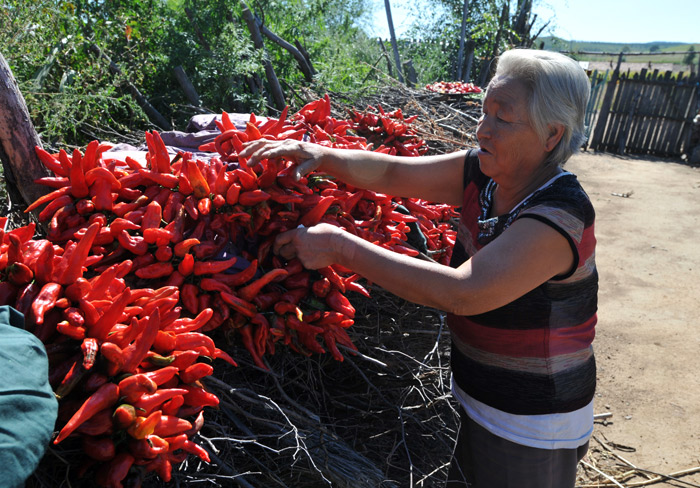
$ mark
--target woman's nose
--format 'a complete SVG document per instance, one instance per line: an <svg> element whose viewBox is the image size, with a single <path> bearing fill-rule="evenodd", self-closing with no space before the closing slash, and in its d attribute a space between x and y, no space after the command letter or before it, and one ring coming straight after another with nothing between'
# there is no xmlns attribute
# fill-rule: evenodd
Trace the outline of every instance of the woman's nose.
<svg viewBox="0 0 700 488"><path fill-rule="evenodd" d="M477 139L482 139L480 138L488 137L490 133L490 127L485 115L481 115L479 119L477 124L476 133Z"/></svg>

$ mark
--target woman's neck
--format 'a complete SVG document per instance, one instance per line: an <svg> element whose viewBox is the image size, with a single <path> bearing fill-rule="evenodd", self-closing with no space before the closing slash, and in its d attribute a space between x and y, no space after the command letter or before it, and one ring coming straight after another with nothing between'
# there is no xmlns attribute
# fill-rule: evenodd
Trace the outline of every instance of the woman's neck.
<svg viewBox="0 0 700 488"><path fill-rule="evenodd" d="M552 178L563 171L558 165L553 166L549 165L545 165L525 184L520 184L516 183L512 185L503 184L496 182L496 187L494 191L491 212L491 217L507 214L517 205Z"/></svg>

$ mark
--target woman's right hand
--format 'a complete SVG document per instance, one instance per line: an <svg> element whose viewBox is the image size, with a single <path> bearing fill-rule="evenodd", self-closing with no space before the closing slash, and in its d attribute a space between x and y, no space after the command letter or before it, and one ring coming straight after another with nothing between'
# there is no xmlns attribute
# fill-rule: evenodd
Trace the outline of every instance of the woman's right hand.
<svg viewBox="0 0 700 488"><path fill-rule="evenodd" d="M264 159L273 159L283 157L296 163L294 170L294 176L297 181L303 176L319 168L332 149L317 144L289 139L285 140L277 140L259 139L244 144L244 148L239 154L239 158L248 158L247 164L250 168L254 166Z"/></svg>

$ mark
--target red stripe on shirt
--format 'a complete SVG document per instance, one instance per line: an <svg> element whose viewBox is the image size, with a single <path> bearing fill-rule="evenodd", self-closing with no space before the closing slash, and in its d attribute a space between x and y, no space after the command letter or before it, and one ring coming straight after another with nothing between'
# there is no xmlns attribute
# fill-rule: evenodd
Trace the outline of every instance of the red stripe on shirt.
<svg viewBox="0 0 700 488"><path fill-rule="evenodd" d="M549 329L515 330L493 328L480 325L470 320L466 317L450 316L450 329L456 340L490 353L499 354L514 357L532 357L543 358L576 352L589 347L595 337L595 325L597 321L597 315L595 314L588 320L578 326Z"/></svg>

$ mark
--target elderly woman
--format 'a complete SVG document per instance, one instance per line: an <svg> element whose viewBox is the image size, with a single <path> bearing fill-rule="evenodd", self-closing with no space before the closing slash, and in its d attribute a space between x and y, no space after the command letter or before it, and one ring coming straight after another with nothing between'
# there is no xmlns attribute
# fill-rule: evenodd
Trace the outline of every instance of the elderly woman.
<svg viewBox="0 0 700 488"><path fill-rule="evenodd" d="M577 63L560 54L531 50L510 50L499 57L496 74L487 88L477 129L478 149L434 156L403 158L365 151L337 150L295 141L254 141L241 154L253 165L262 159L284 156L297 162L298 175L319 169L353 185L385 193L462 206L458 237L450 267L393 253L325 223L284 233L275 241L274 250L287 259L296 255L309 269L339 263L403 298L447 312L452 339L453 393L461 407L462 421L447 486L561 488L574 486L578 461L585 455L593 425L593 403L596 374L592 346L597 306L597 274L594 259L594 209L576 177L561 167L584 141L584 112L590 91L587 77Z"/></svg>

